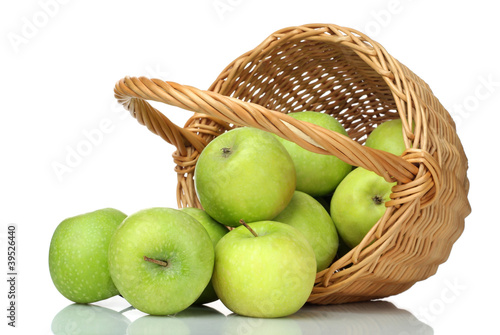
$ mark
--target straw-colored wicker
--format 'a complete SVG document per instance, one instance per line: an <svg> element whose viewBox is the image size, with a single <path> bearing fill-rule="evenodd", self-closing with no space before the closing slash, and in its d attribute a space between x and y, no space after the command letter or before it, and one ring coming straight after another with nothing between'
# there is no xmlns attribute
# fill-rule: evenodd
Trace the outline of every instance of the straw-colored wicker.
<svg viewBox="0 0 500 335"><path fill-rule="evenodd" d="M195 191L193 176L198 155L213 138L234 127L251 126L276 134L314 152L335 155L347 163L374 171L389 181L397 181L385 214L359 245L318 274L309 302L319 304L332 304L369 300L398 294L435 273L439 265L446 261L453 245L464 229L464 219L469 213L467 168L468 163L451 117L433 94L428 85L393 57L379 44L358 31L329 24L311 24L278 30L259 45L230 63L207 90L154 79L125 77L115 85L115 97L139 122L177 148L174 156L178 177L177 198L179 207L200 207ZM407 151L400 157L363 146L366 137L379 123L396 118L402 118ZM306 110L327 113L337 118L348 131L348 137L290 117L287 113ZM157 101L195 112L183 128L176 125L145 100ZM414 132L409 128L414 122Z"/></svg>

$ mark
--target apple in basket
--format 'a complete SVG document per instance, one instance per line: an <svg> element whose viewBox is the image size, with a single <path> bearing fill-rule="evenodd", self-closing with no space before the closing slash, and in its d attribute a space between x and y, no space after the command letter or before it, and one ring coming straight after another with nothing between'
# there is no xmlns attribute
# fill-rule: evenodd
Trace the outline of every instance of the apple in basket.
<svg viewBox="0 0 500 335"><path fill-rule="evenodd" d="M390 183L374 172L357 167L339 184L332 197L331 202L330 212L335 225L341 238L350 249L359 244L364 237L373 226L383 215L386 209L385 204L390 198L392 187L397 183ZM393 119L382 123L370 133L366 140L365 146L384 151L389 152L395 155L401 155L406 149L403 137L402 119Z"/></svg>
<svg viewBox="0 0 500 335"><path fill-rule="evenodd" d="M238 226L241 219L247 222L252 222L271 219L277 215L287 206L293 195L296 184L295 168L292 159L281 143L270 133L252 127L244 127L231 130L217 137L208 144L201 153L198 159L195 171L195 188L201 204L207 213L215 220L225 225L234 227Z"/></svg>
<svg viewBox="0 0 500 335"><path fill-rule="evenodd" d="M316 265L314 251L304 235L297 229L290 225L274 221L263 221L246 224L242 221L244 225L233 229L220 240L215 249L215 264L212 282L217 294L226 307L235 313L245 316L265 318L281 317L293 314L305 304L313 288L316 274Z"/></svg>
<svg viewBox="0 0 500 335"><path fill-rule="evenodd" d="M290 154L295 165L297 179L296 184L296 189L309 194L315 197L330 195L341 181L351 170L352 166L335 156L315 153L303 148L295 143L276 136L285 147ZM347 136L347 133L341 123L332 116L323 113L308 111L289 113L290 117L317 125L329 130L334 131Z"/></svg>
<svg viewBox="0 0 500 335"><path fill-rule="evenodd" d="M339 185L332 196L330 213L333 221L342 240L346 243L348 247L352 248L359 244L368 232L383 215L386 209L385 203L390 200L391 189L396 183L389 183L382 177L371 171L358 167L346 176Z"/></svg>
<svg viewBox="0 0 500 335"><path fill-rule="evenodd" d="M386 121L381 124L370 133L365 142L365 146L392 153L393 154L399 156L406 150L406 148L403 137L402 120L400 119L395 119Z"/></svg>
<svg viewBox="0 0 500 335"><path fill-rule="evenodd" d="M294 195L288 206L276 217L272 220L288 224L300 230L308 240L315 253L317 268L316 272L320 272L330 266L337 252L339 241L337 232L331 217L324 207L318 201L308 194L300 191L295 191Z"/></svg>

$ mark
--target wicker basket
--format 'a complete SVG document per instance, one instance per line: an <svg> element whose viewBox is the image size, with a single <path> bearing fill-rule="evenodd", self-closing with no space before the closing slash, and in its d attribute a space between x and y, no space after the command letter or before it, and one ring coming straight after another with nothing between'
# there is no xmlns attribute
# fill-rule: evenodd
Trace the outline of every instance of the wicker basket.
<svg viewBox="0 0 500 335"><path fill-rule="evenodd" d="M373 171L390 181L397 181L385 214L371 230L361 244L333 263L329 268L317 274L315 286L309 299L310 304L333 304L369 300L398 294L434 274L440 264L446 261L453 245L464 229L464 219L471 212L468 200L467 160L452 119L425 82L387 53L383 47L360 32L330 24L311 24L278 30L254 49L242 55L226 67L207 91L155 79L126 77L115 85L115 97L139 122L177 148L174 157L178 177L177 196L179 207L200 207L195 191L193 176L198 155L213 138L234 127L250 126L274 133L313 152L335 155L347 163ZM380 122L401 117L407 151L400 157L363 146L365 138ZM327 113L336 117L348 131L349 137L292 118L286 113L306 110ZM184 127L178 127L145 100L157 101L195 112ZM413 133L409 127L413 122L415 126Z"/></svg>

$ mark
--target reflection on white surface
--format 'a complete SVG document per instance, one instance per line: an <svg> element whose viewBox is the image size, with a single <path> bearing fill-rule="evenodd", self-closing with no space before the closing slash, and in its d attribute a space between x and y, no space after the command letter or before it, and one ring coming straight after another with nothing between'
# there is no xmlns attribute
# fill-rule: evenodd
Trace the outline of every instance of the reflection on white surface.
<svg viewBox="0 0 500 335"><path fill-rule="evenodd" d="M227 315L227 321L224 328L224 335L248 335L252 334L265 335L292 335L309 334L307 328L302 330L299 322L290 317L282 318L265 319L261 318L252 318L244 317L234 314Z"/></svg>
<svg viewBox="0 0 500 335"><path fill-rule="evenodd" d="M126 335L151 335L176 334L180 335L197 334L218 335L223 334L223 328L226 322L226 316L215 309L205 306L191 307L173 316L152 316L148 315L140 317L131 323L127 331Z"/></svg>
<svg viewBox="0 0 500 335"><path fill-rule="evenodd" d="M286 318L274 319L253 319L232 314L227 317L224 335L248 335L252 334L265 335L269 334L276 335L284 334L288 335L303 334L311 335L326 334L348 334L357 335L362 334L379 335L402 334L408 335L413 334L428 335L433 334L433 329L420 321L412 314L405 310L399 309L389 302L383 301L375 301L371 302L327 306L307 305L293 315Z"/></svg>
<svg viewBox="0 0 500 335"><path fill-rule="evenodd" d="M53 334L59 335L80 334L96 335L101 334L118 335L126 334L126 331L131 322L128 318L119 312L106 308L94 305L76 304L71 304L60 311L53 319L51 327Z"/></svg>
<svg viewBox="0 0 500 335"><path fill-rule="evenodd" d="M301 328L303 334L362 334L379 335L400 334L411 335L415 334L426 335L430 335L434 333L433 329L428 325L422 322L409 312L398 308L391 303L386 301L374 301L370 302L356 303L330 306L321 306L309 305L304 307L290 318L297 321Z"/></svg>
<svg viewBox="0 0 500 335"><path fill-rule="evenodd" d="M126 316L128 309L121 312L95 305L89 305L71 304L59 312L52 321L52 332L57 335L68 334L107 334L143 335L170 334L180 335L187 334L259 335L340 334L366 334L375 335L404 334L408 335L413 334L428 335L433 334L433 329L420 321L413 315L405 310L399 309L389 302L383 301L326 306L307 305L295 314L285 318L267 319L245 317L234 314L225 315L217 310L208 306L191 307L184 311L172 316L153 316L142 314L132 321Z"/></svg>

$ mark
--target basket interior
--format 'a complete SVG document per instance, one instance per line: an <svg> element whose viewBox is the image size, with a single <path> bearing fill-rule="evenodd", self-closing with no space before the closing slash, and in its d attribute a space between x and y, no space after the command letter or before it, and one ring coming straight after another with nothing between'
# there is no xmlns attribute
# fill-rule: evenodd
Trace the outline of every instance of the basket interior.
<svg viewBox="0 0 500 335"><path fill-rule="evenodd" d="M269 109L285 113L304 111L324 112L332 115L343 124L352 139L363 143L369 133L379 124L388 119L399 118L392 92L381 76L350 48L326 39L316 40L296 40L280 41L254 55L250 54L240 63L233 63L239 68L230 68L231 73L237 73L234 78L228 77L222 78L223 84L215 82L213 87L220 87L219 93L264 106Z"/></svg>

